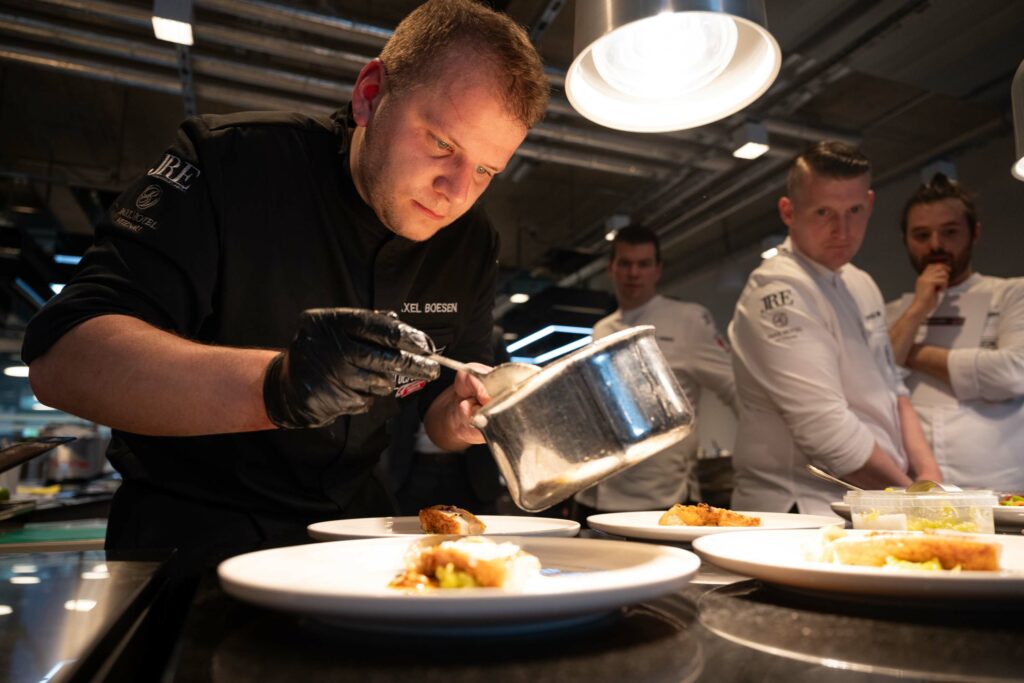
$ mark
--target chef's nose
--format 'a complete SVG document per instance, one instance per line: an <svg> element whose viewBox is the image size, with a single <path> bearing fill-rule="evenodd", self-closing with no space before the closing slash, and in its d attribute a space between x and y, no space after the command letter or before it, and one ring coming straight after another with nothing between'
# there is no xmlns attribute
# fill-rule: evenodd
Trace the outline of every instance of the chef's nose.
<svg viewBox="0 0 1024 683"><path fill-rule="evenodd" d="M435 190L444 195L451 204L463 204L468 200L474 166L462 160L453 158L451 163L446 166L443 173L436 178L434 184Z"/></svg>
<svg viewBox="0 0 1024 683"><path fill-rule="evenodd" d="M929 246L932 251L942 251L942 240L939 231L934 231L929 234L928 243Z"/></svg>
<svg viewBox="0 0 1024 683"><path fill-rule="evenodd" d="M840 236L844 237L849 234L852 217L846 213L838 213L833 225L833 230Z"/></svg>

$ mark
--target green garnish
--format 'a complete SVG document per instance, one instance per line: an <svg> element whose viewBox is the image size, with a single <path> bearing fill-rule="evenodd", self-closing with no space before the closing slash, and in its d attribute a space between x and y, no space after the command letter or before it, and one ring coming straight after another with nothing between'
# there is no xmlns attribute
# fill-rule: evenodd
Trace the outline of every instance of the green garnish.
<svg viewBox="0 0 1024 683"><path fill-rule="evenodd" d="M473 576L467 572L455 569L453 563L449 563L436 568L435 575L439 582L439 588L473 588L479 586Z"/></svg>

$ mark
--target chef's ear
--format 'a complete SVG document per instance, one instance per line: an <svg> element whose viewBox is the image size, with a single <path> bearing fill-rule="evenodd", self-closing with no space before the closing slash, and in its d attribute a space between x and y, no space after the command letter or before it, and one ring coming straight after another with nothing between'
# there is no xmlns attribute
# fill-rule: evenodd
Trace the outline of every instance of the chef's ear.
<svg viewBox="0 0 1024 683"><path fill-rule="evenodd" d="M381 98L386 82L386 72L383 64L380 60L375 58L365 65L357 78L352 95L352 113L357 125L364 126L369 122L373 115Z"/></svg>
<svg viewBox="0 0 1024 683"><path fill-rule="evenodd" d="M786 226L792 226L794 209L792 200L787 196L783 196L778 201L778 211L781 219Z"/></svg>

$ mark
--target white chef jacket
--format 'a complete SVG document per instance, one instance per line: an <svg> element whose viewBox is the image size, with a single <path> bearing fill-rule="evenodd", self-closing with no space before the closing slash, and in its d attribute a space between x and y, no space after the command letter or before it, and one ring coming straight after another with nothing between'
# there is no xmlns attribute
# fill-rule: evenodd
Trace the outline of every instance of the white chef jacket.
<svg viewBox="0 0 1024 683"><path fill-rule="evenodd" d="M949 289L947 295L981 292L991 296L979 348L951 349L948 363L952 392L958 404L931 405L915 400L914 404L945 481L972 488L990 488L1001 491L1024 491L1024 278L996 278L975 273L962 283ZM886 305L890 325L903 310L897 300Z"/></svg>
<svg viewBox="0 0 1024 683"><path fill-rule="evenodd" d="M710 313L702 306L655 295L648 303L628 311L618 310L598 322L593 329L593 338L598 339L621 330L640 325L653 325L658 344L692 406L697 410L702 386L710 388L727 404L735 408L735 392L730 355L726 341L718 332ZM665 509L688 498L697 499L699 495L695 467L699 439L694 421L694 429L685 439L632 467L576 495L580 503L605 511L623 511Z"/></svg>
<svg viewBox="0 0 1024 683"><path fill-rule="evenodd" d="M885 322L884 303L876 284L865 272L849 264L834 272L804 256L787 238L776 257L766 260L750 275L729 328L740 409L740 420L734 455L735 481L731 504L734 509L786 512L796 503L801 513L830 514L829 502L840 500L844 491L811 475L804 466L810 463L841 477L864 466L877 442L904 472L909 462L903 445L897 397L907 393L895 364Z"/></svg>

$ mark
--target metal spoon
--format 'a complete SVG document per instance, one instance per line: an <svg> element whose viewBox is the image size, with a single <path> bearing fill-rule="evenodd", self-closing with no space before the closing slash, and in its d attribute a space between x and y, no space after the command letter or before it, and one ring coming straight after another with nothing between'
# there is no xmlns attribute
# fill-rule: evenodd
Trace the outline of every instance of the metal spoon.
<svg viewBox="0 0 1024 683"><path fill-rule="evenodd" d="M863 489L840 479L811 464L807 464L806 469L814 475L822 479L841 486L845 487L850 490L857 491L863 491Z"/></svg>
<svg viewBox="0 0 1024 683"><path fill-rule="evenodd" d="M493 398L517 386L539 372L542 367L526 363L514 362L501 364L487 371L481 371L467 364L436 354L432 354L426 357L445 367L458 371L463 371L480 379L489 394Z"/></svg>
<svg viewBox="0 0 1024 683"><path fill-rule="evenodd" d="M962 492L961 488L952 484L943 484L929 480L919 480L904 489L905 492L914 493L922 493L937 488L944 492ZM806 467L811 473L820 478L843 486L851 490L859 491L864 490L856 486L837 478L818 468L807 463Z"/></svg>

